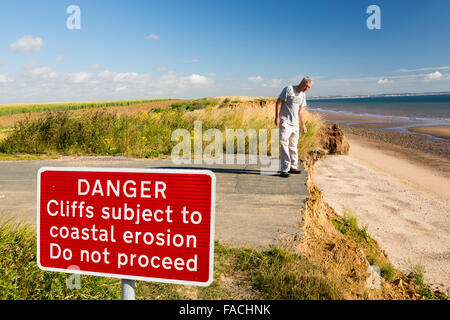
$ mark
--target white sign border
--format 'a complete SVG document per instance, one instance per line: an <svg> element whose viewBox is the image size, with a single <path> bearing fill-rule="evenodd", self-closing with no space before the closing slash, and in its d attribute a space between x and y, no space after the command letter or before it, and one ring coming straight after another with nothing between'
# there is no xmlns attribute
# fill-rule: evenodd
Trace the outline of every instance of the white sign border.
<svg viewBox="0 0 450 320"><path fill-rule="evenodd" d="M37 264L40 269L46 271L62 272L72 274L88 275L97 276L144 281L186 285L201 286L205 287L210 285L213 281L214 261L214 240L215 216L216 175L211 170L199 169L163 169L151 168L147 169L139 168L117 168L95 167L41 167L37 173L37 225ZM97 272L57 268L47 267L42 266L40 262L40 196L41 174L46 171L58 171L103 172L121 172L144 173L182 174L192 174L207 175L211 177L211 207L210 230L210 252L208 280L206 282L181 280L145 277L117 274L113 274Z"/></svg>

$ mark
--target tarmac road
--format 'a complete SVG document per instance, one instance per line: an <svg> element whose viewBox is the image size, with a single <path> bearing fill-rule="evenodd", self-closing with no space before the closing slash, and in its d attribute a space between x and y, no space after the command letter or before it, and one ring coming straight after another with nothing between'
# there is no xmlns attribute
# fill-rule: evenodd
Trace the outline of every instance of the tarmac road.
<svg viewBox="0 0 450 320"><path fill-rule="evenodd" d="M216 173L216 212L215 239L226 245L237 247L242 246L259 249L265 249L280 244L285 235L300 234L302 231L298 224L302 221L302 211L308 192L306 187L307 175L305 171L298 175L292 175L288 178L280 178L274 171L270 174L261 174L260 165L241 164L205 165L189 165L177 166L171 160L151 159L132 159L121 157L65 157L54 160L15 161L0 161L0 214L4 215L10 213L21 219L36 224L37 182L37 172L42 166L85 167L105 167L112 168L116 167L139 168L197 168L208 169Z"/></svg>

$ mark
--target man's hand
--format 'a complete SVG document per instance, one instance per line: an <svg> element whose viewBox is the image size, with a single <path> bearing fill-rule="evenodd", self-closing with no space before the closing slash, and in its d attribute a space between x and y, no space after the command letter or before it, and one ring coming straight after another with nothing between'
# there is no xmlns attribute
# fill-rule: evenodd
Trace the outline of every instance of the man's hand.
<svg viewBox="0 0 450 320"><path fill-rule="evenodd" d="M303 123L302 127L302 131L303 133L307 133L307 129L305 125Z"/></svg>
<svg viewBox="0 0 450 320"><path fill-rule="evenodd" d="M307 129L305 123L303 115L303 107L300 107L299 110L298 114L303 133L307 133Z"/></svg>
<svg viewBox="0 0 450 320"><path fill-rule="evenodd" d="M275 124L277 127L278 125L279 127L280 121L279 117L276 117L275 120Z"/></svg>

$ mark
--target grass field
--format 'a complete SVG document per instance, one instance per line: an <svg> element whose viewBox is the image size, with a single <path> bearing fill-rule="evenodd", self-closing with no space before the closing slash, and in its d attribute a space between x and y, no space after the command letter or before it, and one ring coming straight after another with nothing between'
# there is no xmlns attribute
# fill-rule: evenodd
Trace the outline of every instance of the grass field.
<svg viewBox="0 0 450 320"><path fill-rule="evenodd" d="M146 100L132 100L110 101L88 102L80 102L58 103L23 104L0 105L0 116L10 115L23 113L40 112L51 111L74 110L97 108L120 106L125 106L162 101L166 101L177 100L175 99L148 99Z"/></svg>
<svg viewBox="0 0 450 320"><path fill-rule="evenodd" d="M144 111L134 115L107 113L101 111L75 114L68 112L50 112L38 119L25 119L16 123L14 128L0 143L0 153L9 154L26 153L30 154L93 155L118 155L141 158L148 158L170 155L172 148L179 142L171 140L172 132L177 129L185 129L190 132L194 130L194 121L202 121L202 130L217 129L224 133L228 129L257 130L264 129L268 130L268 150L270 150L270 129L277 128L273 122L273 108L269 106L258 108L234 107L219 107L214 100L203 99L184 103L175 103L169 108ZM306 125L309 133L300 135L299 148L299 156L304 158L309 150L319 146L318 131L322 123L319 117L314 114L307 114ZM245 143L247 153L249 143L248 138Z"/></svg>

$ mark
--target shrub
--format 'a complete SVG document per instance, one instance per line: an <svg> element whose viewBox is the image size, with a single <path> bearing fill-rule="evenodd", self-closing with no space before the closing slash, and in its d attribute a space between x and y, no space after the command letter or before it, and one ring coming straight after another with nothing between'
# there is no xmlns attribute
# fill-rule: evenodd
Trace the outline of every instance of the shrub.
<svg viewBox="0 0 450 320"><path fill-rule="evenodd" d="M175 103L171 105L172 110L183 111L192 111L206 108L211 106L215 106L219 103L215 100L204 98L203 99L184 102Z"/></svg>

